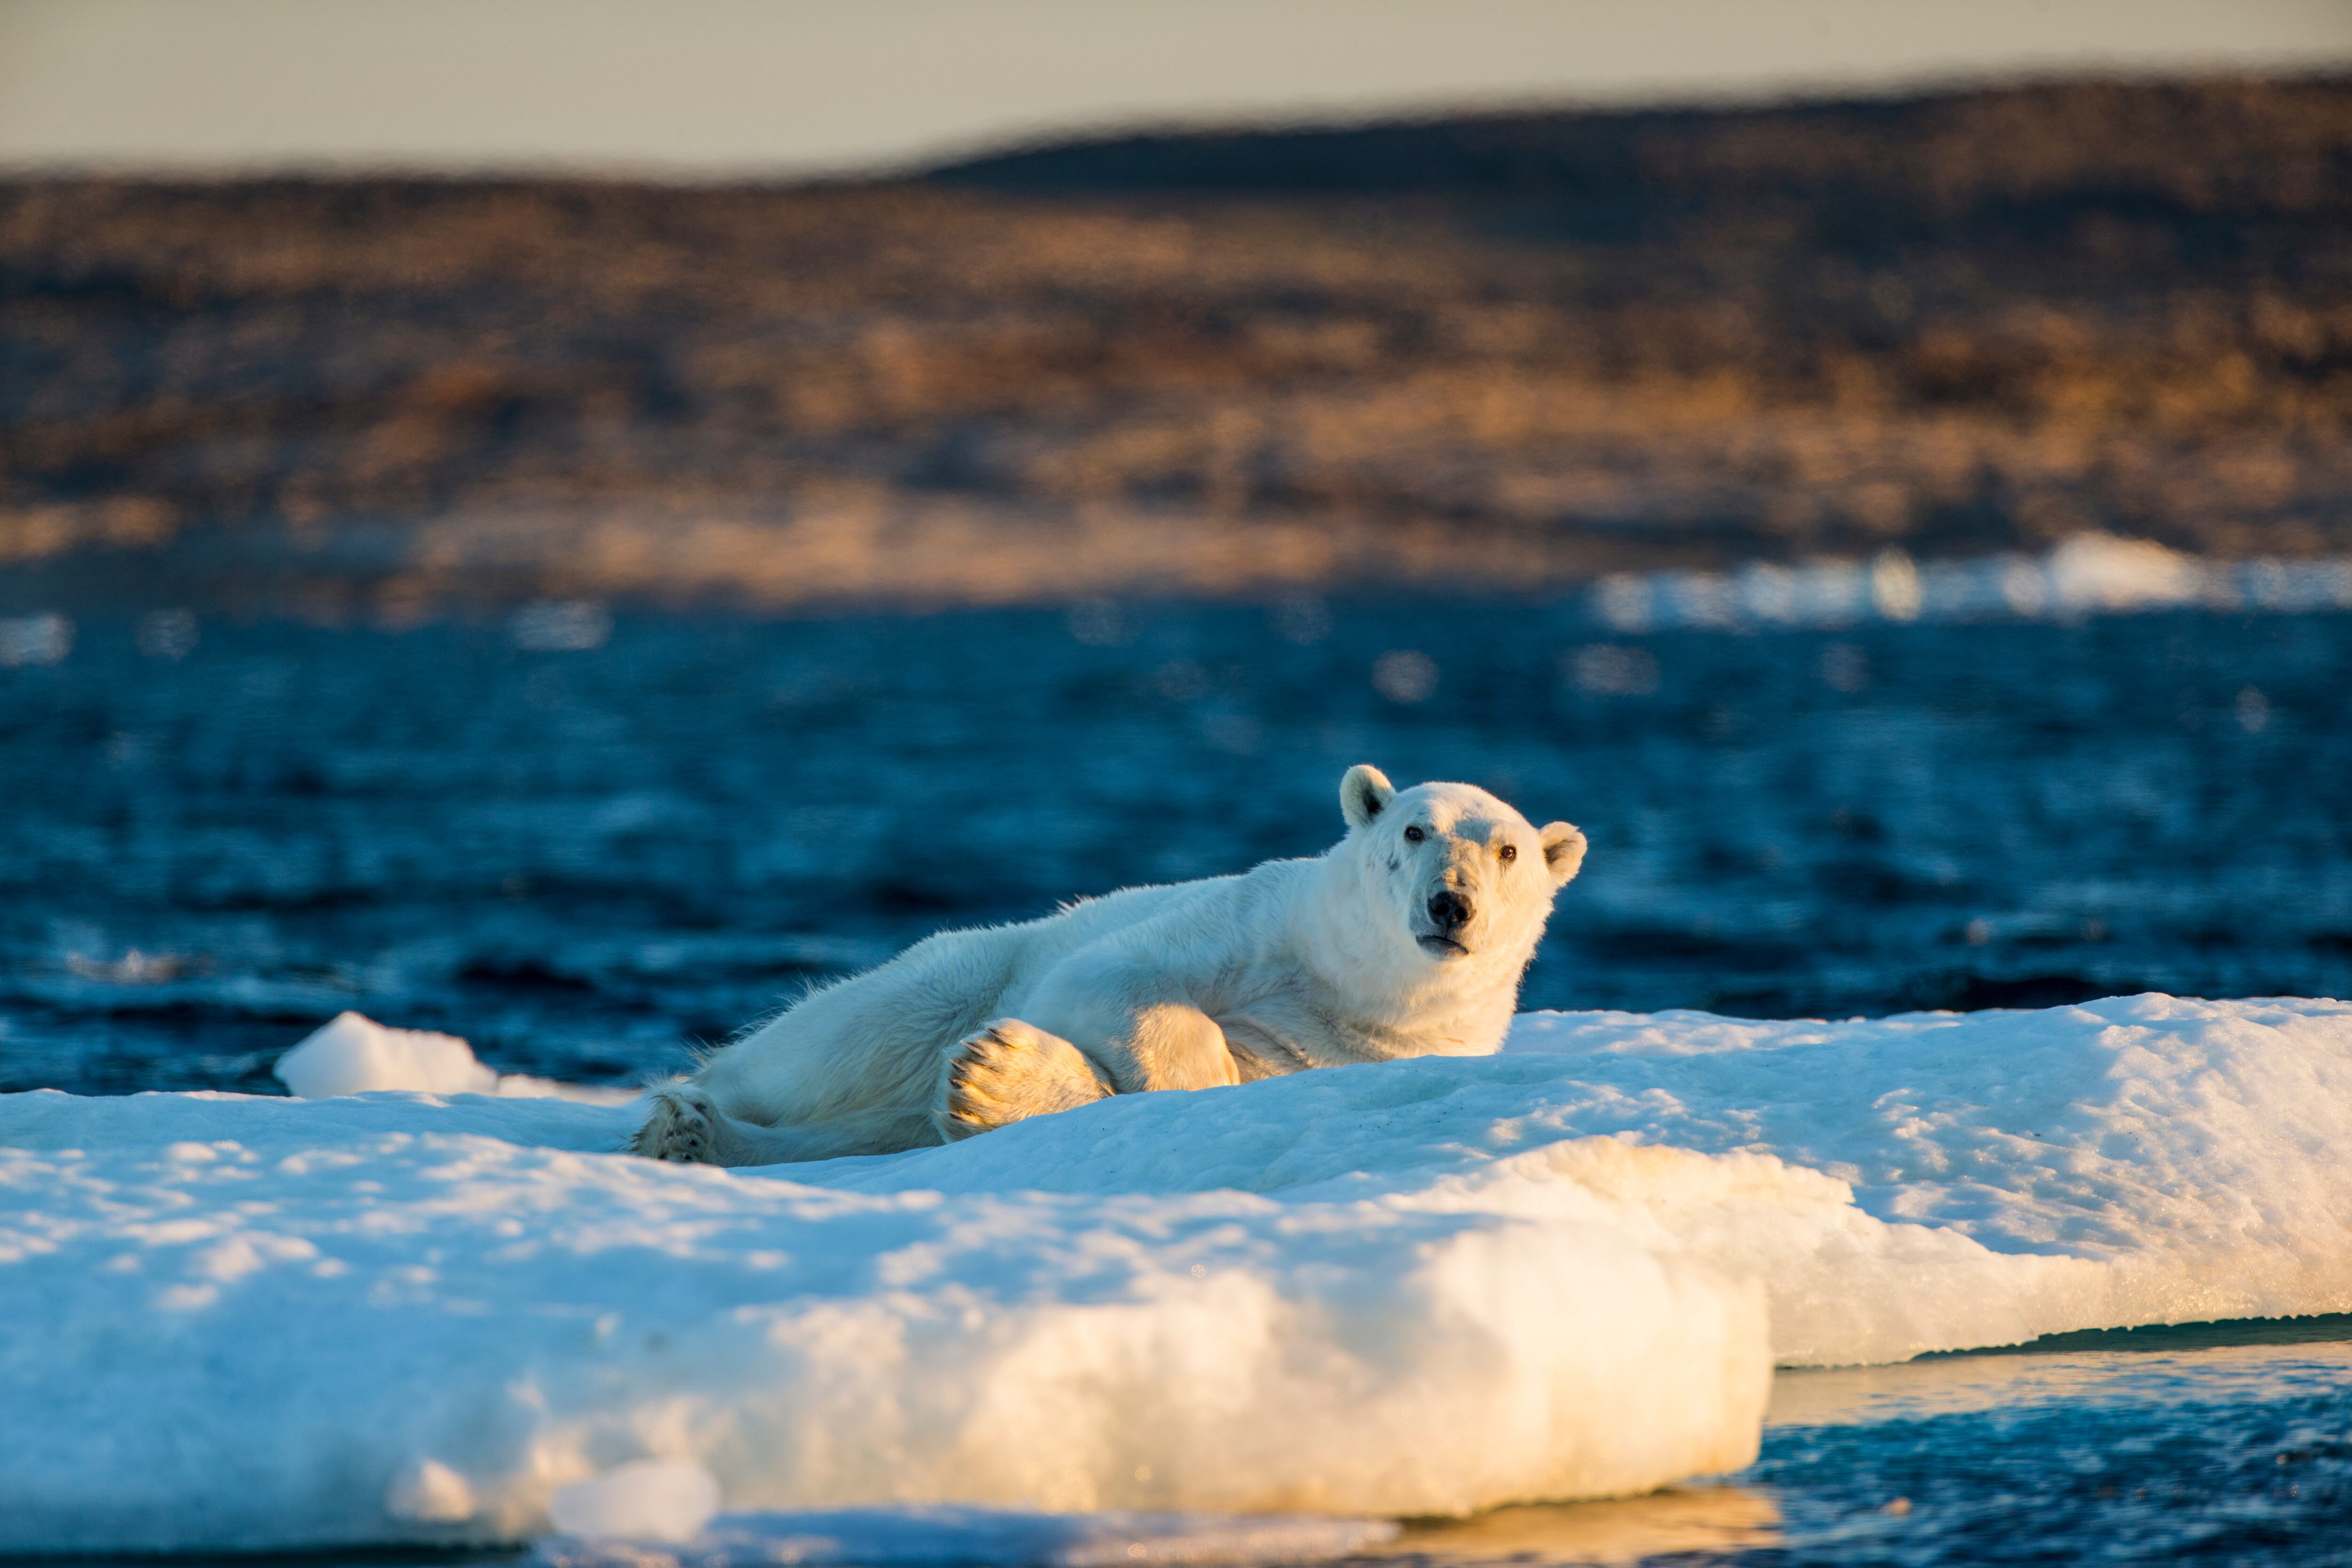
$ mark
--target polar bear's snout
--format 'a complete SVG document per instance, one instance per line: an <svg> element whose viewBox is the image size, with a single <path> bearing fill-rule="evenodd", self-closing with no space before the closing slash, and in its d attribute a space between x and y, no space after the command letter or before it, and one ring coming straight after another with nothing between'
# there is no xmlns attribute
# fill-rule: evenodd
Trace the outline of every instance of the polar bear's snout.
<svg viewBox="0 0 2352 1568"><path fill-rule="evenodd" d="M1478 839L1432 832L1430 861L1410 902L1412 935L1423 952L1441 961L1462 956L1486 945L1491 921L1481 918L1493 913L1486 896L1496 889L1482 887L1482 868L1478 862L1485 846Z"/></svg>
<svg viewBox="0 0 2352 1568"><path fill-rule="evenodd" d="M1469 899L1451 889L1441 889L1430 896L1424 908L1433 929L1420 938L1423 945L1458 953L1467 950L1458 939L1458 933L1474 919L1474 906Z"/></svg>

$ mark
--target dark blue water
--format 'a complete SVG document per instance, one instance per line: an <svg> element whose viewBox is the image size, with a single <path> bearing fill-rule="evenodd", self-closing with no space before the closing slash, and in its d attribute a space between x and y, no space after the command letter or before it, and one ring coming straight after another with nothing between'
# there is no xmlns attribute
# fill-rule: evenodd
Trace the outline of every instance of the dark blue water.
<svg viewBox="0 0 2352 1568"><path fill-rule="evenodd" d="M465 1035L501 1068L603 1080L667 1069L815 978L874 961L939 926L1037 915L1067 897L1318 851L1339 833L1335 781L1349 763L1487 784L1538 820L1576 820L1595 846L1527 981L1528 1006L1698 1007L1763 1016L2047 1004L2147 988L2210 995L2352 993L2352 616L2160 615L2057 625L1868 626L1840 633L1603 635L1579 606L1449 602L1249 606L1153 605L767 623L624 616L598 647L533 652L505 621L393 631L205 623L182 658L142 652L135 626L85 622L63 661L0 673L0 1089L272 1088L273 1053L340 1008Z"/></svg>
<svg viewBox="0 0 2352 1568"><path fill-rule="evenodd" d="M2209 1350L2188 1353L1987 1357L1832 1373L1782 1373L1776 1405L1793 1424L1769 1429L1760 1462L1734 1479L1778 1504L1777 1546L1739 1553L1740 1563L2352 1563L2352 1345L2337 1343Z"/></svg>
<svg viewBox="0 0 2352 1568"><path fill-rule="evenodd" d="M938 926L1043 913L1065 897L1318 851L1339 832L1335 782L1349 763L1486 784L1533 816L1577 820L1595 846L1527 984L1529 1006L1708 1007L1764 1016L2050 1003L2146 987L2212 995L2352 992L2352 616L2168 615L2049 625L1867 626L1839 633L1605 635L1578 606L1449 601L1242 606L1150 605L761 623L624 615L599 647L534 650L505 621L394 631L205 623L194 637L91 620L60 662L0 668L0 1089L270 1090L276 1052L341 1008L466 1035L499 1067L594 1080L664 1072L814 978L875 960ZM1769 1432L1763 1459L1725 1486L1642 1501L1499 1516L1479 1535L1415 1533L1403 1547L1436 1562L1671 1560L1841 1563L2352 1562L2352 1361L2326 1348L2090 1357L2073 1385L2005 1373L1981 1399L1892 1399L1783 1376L1816 1396Z"/></svg>
<svg viewBox="0 0 2352 1568"><path fill-rule="evenodd" d="M1757 1568L1992 1563L2352 1563L2352 1344L2305 1342L2152 1353L2124 1352L1937 1358L1906 1366L1780 1373L1759 1461L1733 1477L1621 1502L1505 1510L1475 1521L1416 1525L1396 1544L1399 1553L1454 1568L1482 1563L1668 1563Z"/></svg>

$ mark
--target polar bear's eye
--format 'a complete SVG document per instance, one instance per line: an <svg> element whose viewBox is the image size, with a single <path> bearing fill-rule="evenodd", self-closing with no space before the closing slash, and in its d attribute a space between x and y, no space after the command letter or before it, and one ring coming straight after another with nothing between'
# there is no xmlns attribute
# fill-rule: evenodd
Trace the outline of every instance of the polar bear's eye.
<svg viewBox="0 0 2352 1568"><path fill-rule="evenodd" d="M1417 844L1423 841L1425 835L1418 826L1408 826L1403 831L1403 837L1407 842Z"/></svg>
<svg viewBox="0 0 2352 1568"><path fill-rule="evenodd" d="M1500 860L1507 863L1514 861L1517 858L1517 850L1515 846L1507 843L1501 847L1498 852L1498 857Z"/></svg>

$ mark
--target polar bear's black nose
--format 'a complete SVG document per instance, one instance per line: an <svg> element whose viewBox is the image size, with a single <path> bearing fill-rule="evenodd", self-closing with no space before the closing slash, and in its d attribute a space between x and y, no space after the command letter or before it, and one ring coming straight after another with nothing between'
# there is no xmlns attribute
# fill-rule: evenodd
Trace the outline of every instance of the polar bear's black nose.
<svg viewBox="0 0 2352 1568"><path fill-rule="evenodd" d="M1451 889L1443 889L1431 896L1426 908L1431 918L1442 932L1448 932L1466 922L1471 918L1472 909L1468 900Z"/></svg>

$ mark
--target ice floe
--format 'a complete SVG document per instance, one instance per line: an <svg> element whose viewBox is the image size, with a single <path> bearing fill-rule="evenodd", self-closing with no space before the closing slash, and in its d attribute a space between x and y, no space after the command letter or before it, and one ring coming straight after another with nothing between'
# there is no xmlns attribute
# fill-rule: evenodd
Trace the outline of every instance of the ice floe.
<svg viewBox="0 0 2352 1568"><path fill-rule="evenodd" d="M633 1477L709 1474L718 1490L663 1517L728 1509L664 1562L947 1560L1035 1510L1091 1517L1021 1537L1025 1560L1080 1562L1103 1543L1261 1561L1315 1552L1279 1534L1211 1549L1214 1514L1454 1514L1506 1501L1620 1494L1742 1464L1755 1450L1769 1363L1859 1363L2080 1328L2352 1309L2352 1181L2340 1152L2352 1095L2352 1005L2140 997L2040 1011L1765 1024L1693 1014L1527 1016L1503 1055L1331 1069L1229 1089L1120 1098L938 1150L746 1173L658 1165L616 1153L634 1110L549 1098L379 1091L306 1100L215 1095L0 1096L0 1408L31 1416L0 1425L0 1552L225 1549L530 1539L580 1500L644 1498ZM454 1072L446 1047L387 1053L350 1026L310 1062L329 1083L339 1055ZM807 1510L889 1509L887 1526L811 1525ZM908 1509L1015 1510L934 1519L922 1535Z"/></svg>
<svg viewBox="0 0 2352 1568"><path fill-rule="evenodd" d="M0 1363L0 1406L38 1416L0 1426L0 1548L13 1552L226 1548L510 1539L539 1533L555 1491L637 1458L693 1458L718 1477L730 1509L948 1500L1052 1509L1454 1513L1508 1498L1620 1494L1749 1458L1769 1375L1757 1290L1592 1226L1223 1192L1180 1194L862 1193L615 1155L629 1111L553 1100L371 1094L313 1102L191 1094L89 1100L39 1091L0 1100L0 1312L16 1329Z"/></svg>

